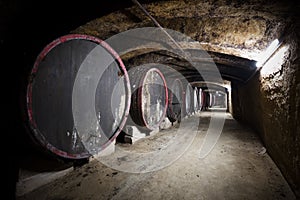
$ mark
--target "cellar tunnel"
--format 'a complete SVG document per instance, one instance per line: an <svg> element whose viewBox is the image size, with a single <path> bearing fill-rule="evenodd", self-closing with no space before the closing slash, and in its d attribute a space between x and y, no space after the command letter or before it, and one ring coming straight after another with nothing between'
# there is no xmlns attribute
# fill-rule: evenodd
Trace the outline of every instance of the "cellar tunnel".
<svg viewBox="0 0 300 200"><path fill-rule="evenodd" d="M230 129L227 125L236 123L240 126L253 131L286 182L294 194L275 193L258 196L262 197L283 199L287 196L296 199L300 197L300 157L300 121L299 117L300 107L299 10L299 1L270 0L266 1L254 0L241 1L237 0L224 1L226 0L156 1L145 0L140 2L146 11L164 28L175 32L160 32L156 36L119 56L127 70L149 63L159 63L176 71L194 88L206 94L211 104L206 109L196 105L194 116L200 117L200 128L212 113L224 113L229 116L225 121L224 130ZM52 167L58 170L74 167L77 171L77 164L84 169L87 159L62 158L40 149L38 142L30 129L26 115L26 89L30 72L37 57L45 46L61 36L71 34L86 35L108 42L114 50L125 40L115 44L113 40L114 36L127 31L141 29L145 27L157 28L157 24L137 5L131 1L123 1L97 2L87 1L83 4L76 4L71 2L47 1L43 3L34 0L26 2L14 1L1 1L1 50L10 65L6 69L8 74L13 72L13 90L9 90L8 105L11 105L11 110L7 115L12 128L9 138L17 152L8 159L13 164L9 169L9 182L15 196L15 184L20 178L19 165L33 165L41 171L48 171ZM137 177L131 177L128 184L133 186L135 181L139 182ZM123 143L128 139L128 135L121 134ZM179 98L177 104L187 101L184 96L182 102ZM176 50L169 51L160 45ZM196 97L198 104L204 100ZM208 199L219 196L207 195ZM182 193L191 191L185 188ZM166 42L162 44L157 44L161 40ZM107 175L112 171L105 169ZM177 115L173 121L179 120ZM167 108L164 114L169 114ZM146 174L142 179L147 180ZM266 164L265 168L272 168ZM228 199L235 198L229 195ZM29 154L36 155L31 158ZM158 68L163 72L164 68ZM218 155L214 158L218 161Z"/></svg>

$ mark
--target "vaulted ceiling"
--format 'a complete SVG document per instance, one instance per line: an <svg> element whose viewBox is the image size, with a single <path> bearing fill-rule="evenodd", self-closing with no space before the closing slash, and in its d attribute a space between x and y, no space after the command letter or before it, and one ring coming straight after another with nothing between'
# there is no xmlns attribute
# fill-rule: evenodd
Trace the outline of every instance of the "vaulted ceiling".
<svg viewBox="0 0 300 200"><path fill-rule="evenodd" d="M203 81L203 75L208 79L215 77L216 70L211 70L213 63L217 66L219 72L222 78L228 80L234 80L245 82L250 79L257 70L256 63L259 57L275 39L280 38L283 42L285 33L289 28L290 19L286 17L291 5L276 1L265 1L261 0L251 1L244 1L234 0L230 1L216 0L193 0L187 1L173 0L171 1L160 1L144 4L142 5L150 14L163 28L181 33L184 39L172 36L171 40L175 38L177 45L172 41L167 45L173 46L188 55L188 59L173 52L169 52L164 48L155 47L147 44L163 40L160 38L166 37L158 34L156 38L151 35L139 36L146 40L148 36L150 41L144 43L137 48L125 53L121 56L129 67L146 62L155 61L168 65L182 73L190 82ZM156 27L152 20L137 6L132 6L95 19L71 31L73 33L82 33L92 35L104 40L109 40L119 34L129 30L147 27ZM117 49L127 40L125 39L119 43L113 42L112 46Z"/></svg>

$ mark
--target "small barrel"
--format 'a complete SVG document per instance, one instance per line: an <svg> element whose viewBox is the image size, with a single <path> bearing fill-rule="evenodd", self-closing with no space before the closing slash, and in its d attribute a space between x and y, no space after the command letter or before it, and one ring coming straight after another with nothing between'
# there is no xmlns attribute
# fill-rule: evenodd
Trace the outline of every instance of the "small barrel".
<svg viewBox="0 0 300 200"><path fill-rule="evenodd" d="M60 157L71 159L80 159L90 157L92 154L91 149L97 149L98 152L106 147L119 133L122 128L125 124L129 112L130 104L130 84L128 75L125 67L118 55L108 44L98 38L86 35L76 34L71 34L60 37L46 46L38 56L31 71L29 80L27 86L27 115L30 131L30 135L38 144L48 152L51 152Z"/></svg>
<svg viewBox="0 0 300 200"><path fill-rule="evenodd" d="M168 95L169 99L167 112L167 116L171 123L176 121L180 122L181 120L181 113L182 109L183 101L184 96L183 85L180 79L169 79L168 81L167 79L168 87Z"/></svg>
<svg viewBox="0 0 300 200"><path fill-rule="evenodd" d="M168 94L166 82L164 76L159 69L152 66L144 65L146 66L142 66L134 67L129 70L129 76L131 83L132 91L130 113L130 123L134 123L139 129L149 131L153 130L159 127L166 115L166 111L168 106Z"/></svg>

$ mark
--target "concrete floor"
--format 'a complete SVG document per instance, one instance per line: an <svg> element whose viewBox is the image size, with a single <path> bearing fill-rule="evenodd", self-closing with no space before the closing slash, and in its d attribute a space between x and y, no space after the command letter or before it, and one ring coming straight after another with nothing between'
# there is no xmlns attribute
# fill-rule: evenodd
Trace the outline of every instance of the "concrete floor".
<svg viewBox="0 0 300 200"><path fill-rule="evenodd" d="M163 149L166 143L174 138L174 134L182 134L176 132L178 125L169 129L163 130L155 134L139 140L132 145L126 144L117 144L115 153L106 158L93 159L87 164L81 167L70 170L62 176L22 196L18 196L17 200L28 200L39 199L55 200L108 199L132 199L198 199L235 199L239 200L244 199L287 199L292 200L296 198L277 167L269 156L255 132L250 129L239 124L228 114L226 114L226 121L221 135L213 149L205 158L199 158L199 150L205 138L210 120L211 112L204 112L200 114L183 120L188 124L197 121L199 128L190 146L184 150L182 155L168 164L163 162L173 156L169 153L163 155L160 161L156 161L164 164L154 164L155 168L151 168L152 164L148 161L142 161L144 168L140 166L123 165L122 160L133 160L133 158L119 155L118 148L130 154L142 152L141 156L148 157L147 153L156 149ZM184 132L189 135L190 128L183 127ZM137 173L138 171L147 172L143 169L153 169L146 173ZM108 167L107 163L113 164L114 168ZM109 160L111 158L118 158L117 161ZM216 116L222 114L217 112Z"/></svg>

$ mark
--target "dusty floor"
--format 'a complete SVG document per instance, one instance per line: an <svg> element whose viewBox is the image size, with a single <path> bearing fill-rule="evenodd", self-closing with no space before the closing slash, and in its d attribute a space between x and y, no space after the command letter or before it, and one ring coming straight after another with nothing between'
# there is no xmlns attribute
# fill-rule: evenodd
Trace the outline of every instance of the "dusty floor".
<svg viewBox="0 0 300 200"><path fill-rule="evenodd" d="M157 171L153 170L146 173L130 173L135 172L139 169L142 171L148 167L134 169L134 166L129 166L128 172L121 171L108 167L96 159L91 160L88 164L70 171L66 175L55 180L35 190L17 198L19 200L41 200L45 199L50 200L93 199L97 200L108 199L181 199L231 199L262 199L266 200L287 199L291 200L296 198L285 180L267 152L264 152L264 148L257 135L250 129L239 124L227 113L223 131L217 143L212 151L205 158L199 159L199 150L204 140L210 119L210 112L201 113L199 127L196 136L190 146L179 158L169 165L160 167ZM142 152L143 153L157 149L162 149L167 141L173 138L178 126L167 130L163 130L156 134L140 140L132 145L117 144L118 148L125 150L130 153ZM132 159L134 158L120 156L117 151L115 157L121 160ZM198 120L200 116L196 116L185 119L188 122ZM169 159L169 154L163 155L166 161ZM184 128L185 132L189 134L189 128ZM120 162L116 162L114 166L121 166Z"/></svg>

